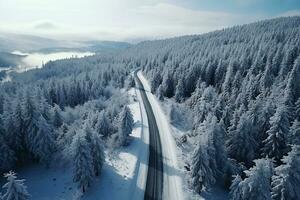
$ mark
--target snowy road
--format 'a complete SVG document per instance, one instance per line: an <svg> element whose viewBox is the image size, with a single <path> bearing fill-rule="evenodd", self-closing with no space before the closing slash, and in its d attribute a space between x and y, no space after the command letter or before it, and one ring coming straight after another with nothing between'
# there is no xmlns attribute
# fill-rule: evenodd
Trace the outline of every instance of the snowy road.
<svg viewBox="0 0 300 200"><path fill-rule="evenodd" d="M145 194L144 199L182 200L184 198L182 194L181 178L177 164L176 148L174 140L171 134L167 119L160 107L158 102L153 94L151 94L149 84L140 71L135 74L138 89L140 87L140 92L147 115L149 128L150 145L149 146L149 156L148 171Z"/></svg>
<svg viewBox="0 0 300 200"><path fill-rule="evenodd" d="M140 89L141 96L144 104L147 115L148 120L150 141L149 148L149 155L148 170L146 186L145 194L144 199L146 200L155 199L159 200L162 199L163 183L163 169L162 150L160 138L158 129L151 105L148 99L145 91L143 85L138 77L136 76L137 87Z"/></svg>

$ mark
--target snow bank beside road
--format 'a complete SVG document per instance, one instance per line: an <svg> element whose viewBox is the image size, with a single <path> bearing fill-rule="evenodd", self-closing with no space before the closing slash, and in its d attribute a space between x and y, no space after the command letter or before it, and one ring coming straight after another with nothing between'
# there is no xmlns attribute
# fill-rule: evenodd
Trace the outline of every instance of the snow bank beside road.
<svg viewBox="0 0 300 200"><path fill-rule="evenodd" d="M185 198L182 192L182 179L180 170L178 166L177 157L177 150L175 142L173 137L171 133L168 121L161 108L155 96L151 92L150 86L148 82L142 74L140 70L137 75L143 84L145 90L149 101L152 107L157 123L158 129L159 129L163 152L164 172L163 200L181 200Z"/></svg>

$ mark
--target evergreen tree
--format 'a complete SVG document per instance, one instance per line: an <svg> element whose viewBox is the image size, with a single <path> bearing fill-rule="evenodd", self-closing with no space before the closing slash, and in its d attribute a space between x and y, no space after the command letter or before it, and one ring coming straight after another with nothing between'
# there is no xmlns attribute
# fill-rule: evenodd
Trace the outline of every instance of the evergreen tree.
<svg viewBox="0 0 300 200"><path fill-rule="evenodd" d="M4 177L7 178L7 182L8 183L4 184L3 188L6 189L6 194L5 192L2 198L5 200L28 200L30 197L29 192L28 194L27 188L24 184L24 181L26 180L18 180L16 175L14 172L10 171L10 172L5 174Z"/></svg>
<svg viewBox="0 0 300 200"><path fill-rule="evenodd" d="M43 116L40 116L39 118L37 127L38 129L35 136L34 136L31 147L31 151L35 157L39 159L42 163L49 164L50 161L53 153L55 149L55 141L53 135L53 130L49 124L47 122Z"/></svg>
<svg viewBox="0 0 300 200"><path fill-rule="evenodd" d="M276 109L276 113L270 118L270 128L267 132L268 136L263 142L264 143L263 152L263 156L267 156L270 158L274 158L278 163L282 157L287 151L287 137L289 133L289 115L286 107L284 106L280 106Z"/></svg>
<svg viewBox="0 0 300 200"><path fill-rule="evenodd" d="M14 130L15 138L14 136L16 150L17 152L24 151L25 147L25 137L24 124L22 116L22 110L21 106L19 102L17 102L16 106L15 104L15 108L13 111L12 116L14 124Z"/></svg>
<svg viewBox="0 0 300 200"><path fill-rule="evenodd" d="M174 94L174 84L173 79L171 75L172 74L168 74L168 72L164 77L163 79L162 86L164 94L164 96L169 97L167 98L171 98Z"/></svg>
<svg viewBox="0 0 300 200"><path fill-rule="evenodd" d="M92 148L92 154L93 160L94 172L96 176L99 176L102 168L105 161L105 157L103 143L99 135L94 132L93 133L93 138L91 142Z"/></svg>
<svg viewBox="0 0 300 200"><path fill-rule="evenodd" d="M289 144L300 145L300 123L296 118L295 121L294 121L292 126L290 128L289 140Z"/></svg>
<svg viewBox="0 0 300 200"><path fill-rule="evenodd" d="M160 101L163 101L164 99L164 97L162 85L161 84L158 88L157 92L157 96Z"/></svg>
<svg viewBox="0 0 300 200"><path fill-rule="evenodd" d="M131 133L133 128L133 122L134 124L133 116L130 110L127 106L124 106L122 111L120 114L119 122L118 133L118 144L121 145L126 145L127 143L128 137Z"/></svg>
<svg viewBox="0 0 300 200"><path fill-rule="evenodd" d="M82 192L85 192L87 188L91 185L93 178L93 173L94 175L93 168L93 163L92 165L93 159L91 153L91 149L84 135L79 133L79 134L74 137L72 144L72 151L74 155L73 157L74 163L73 179L74 181L79 183L79 187L81 188Z"/></svg>
<svg viewBox="0 0 300 200"><path fill-rule="evenodd" d="M64 123L63 123L61 127L58 130L58 135L56 140L57 142L57 147L60 149L64 149L66 145L70 145L72 141L73 140L69 139L75 135L70 133L75 131L70 131L68 125Z"/></svg>
<svg viewBox="0 0 300 200"><path fill-rule="evenodd" d="M27 149L31 149L34 144L32 142L34 137L35 137L37 129L38 129L37 126L39 115L35 106L32 98L28 91L26 91L24 98L22 102L22 117L24 124L24 133L26 133L25 138L25 142Z"/></svg>
<svg viewBox="0 0 300 200"><path fill-rule="evenodd" d="M90 147L91 152L90 152L93 159L93 161L92 163L94 168L94 172L97 177L99 175L103 165L105 159L103 143L102 142L100 135L95 132L90 125L90 123L89 122L85 122L83 129L83 133L81 134L85 135L86 140L88 143Z"/></svg>
<svg viewBox="0 0 300 200"><path fill-rule="evenodd" d="M294 145L288 155L283 157L282 161L283 165L278 166L275 170L275 174L272 178L272 199L275 200L296 200L300 199L300 195L299 191L300 185L300 146L298 145Z"/></svg>
<svg viewBox="0 0 300 200"><path fill-rule="evenodd" d="M3 138L1 131L1 126L0 128L0 173L6 170L8 170L14 166L14 163L16 159L15 156L15 152L7 145L5 140Z"/></svg>
<svg viewBox="0 0 300 200"><path fill-rule="evenodd" d="M296 119L300 120L300 99L299 97L295 104L295 115Z"/></svg>
<svg viewBox="0 0 300 200"><path fill-rule="evenodd" d="M162 77L161 77L160 73L156 73L153 77L151 81L151 92L154 93L159 86L160 86L162 81Z"/></svg>
<svg viewBox="0 0 300 200"><path fill-rule="evenodd" d="M107 137L111 135L112 133L112 127L111 123L106 115L107 114L103 111L102 111L99 116L95 126L95 129L97 133L105 137Z"/></svg>
<svg viewBox="0 0 300 200"><path fill-rule="evenodd" d="M181 102L184 100L184 84L182 79L179 79L178 83L176 87L175 94L175 100L180 103Z"/></svg>
<svg viewBox="0 0 300 200"><path fill-rule="evenodd" d="M6 140L8 145L15 151L19 153L24 150L24 136L23 123L21 109L20 105L17 101L17 105L13 104L15 106L10 113L5 113L6 117L5 118L5 122L3 126L6 130L4 131L6 132L5 136L5 140Z"/></svg>
<svg viewBox="0 0 300 200"><path fill-rule="evenodd" d="M203 190L207 189L215 183L217 179L224 178L224 173L227 166L227 156L224 145L224 136L225 132L221 125L217 122L217 118L214 116L208 116L208 119L200 126L198 130L202 133L198 138L199 142L196 149L193 154L191 166L192 176L192 182L193 186L198 193Z"/></svg>
<svg viewBox="0 0 300 200"><path fill-rule="evenodd" d="M244 113L240 118L240 119L236 128L236 129L229 132L229 137L227 141L227 147L228 153L230 157L235 159L240 162L244 162L246 165L250 166L252 161L256 156L258 145L253 136L253 126L250 119L248 113Z"/></svg>
<svg viewBox="0 0 300 200"><path fill-rule="evenodd" d="M55 104L53 110L52 123L55 128L59 128L63 123L63 121L62 117L60 113L61 113L61 110L58 105Z"/></svg>
<svg viewBox="0 0 300 200"><path fill-rule="evenodd" d="M240 185L242 181L242 177L241 179L240 175L236 175L230 187L230 195L232 200L239 200L243 199L242 196L243 196L243 192L241 191L242 189Z"/></svg>
<svg viewBox="0 0 300 200"><path fill-rule="evenodd" d="M247 177L242 181L240 177L236 176L230 188L231 188L231 196L233 200L241 200L239 199L248 200L271 200L271 178L273 174L273 166L271 161L267 159L260 159L253 161L255 162L255 166L245 171L245 173Z"/></svg>

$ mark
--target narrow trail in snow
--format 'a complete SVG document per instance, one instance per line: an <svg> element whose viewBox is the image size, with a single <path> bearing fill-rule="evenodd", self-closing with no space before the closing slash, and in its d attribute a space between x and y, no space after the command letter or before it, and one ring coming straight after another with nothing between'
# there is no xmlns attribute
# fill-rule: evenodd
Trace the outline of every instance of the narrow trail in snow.
<svg viewBox="0 0 300 200"><path fill-rule="evenodd" d="M150 143L149 148L149 153L148 172L147 176L146 189L144 199L147 200L154 200L152 199L158 200L162 199L163 187L163 166L162 147L158 128L154 114L150 103L147 97L144 87L142 83L137 76L137 72L135 72L135 78L137 85L136 87L140 89L141 95L145 108L148 120L149 130Z"/></svg>

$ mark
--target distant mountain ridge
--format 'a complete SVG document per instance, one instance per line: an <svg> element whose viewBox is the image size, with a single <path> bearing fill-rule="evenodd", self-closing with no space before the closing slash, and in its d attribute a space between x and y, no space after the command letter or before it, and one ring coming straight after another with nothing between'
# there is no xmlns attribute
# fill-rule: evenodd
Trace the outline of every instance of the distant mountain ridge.
<svg viewBox="0 0 300 200"><path fill-rule="evenodd" d="M45 52L50 53L48 52L67 51L85 51L102 52L125 49L131 46L131 44L126 42L110 41L90 40L92 41L75 41L77 40L72 41L51 39L47 38L29 35L16 34L10 33L0 33L0 52L11 52L16 50L24 52Z"/></svg>

